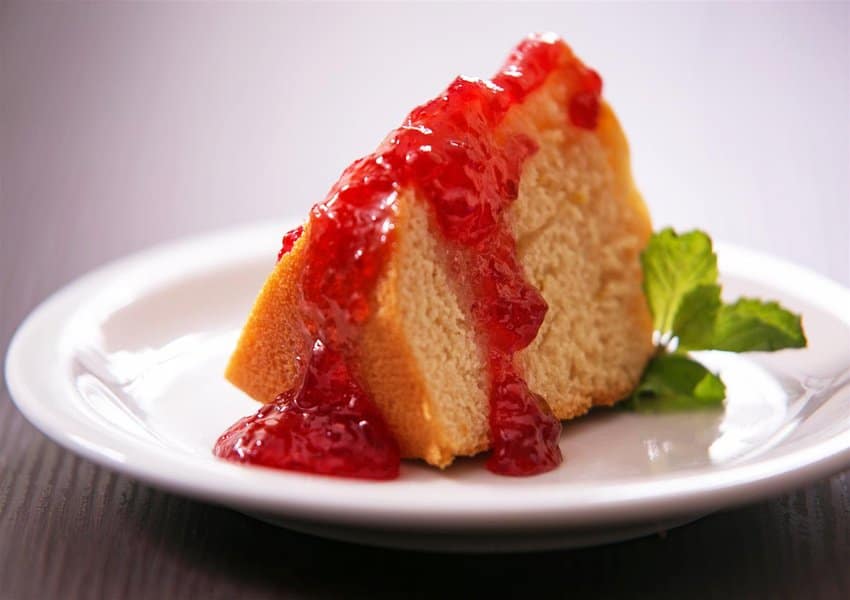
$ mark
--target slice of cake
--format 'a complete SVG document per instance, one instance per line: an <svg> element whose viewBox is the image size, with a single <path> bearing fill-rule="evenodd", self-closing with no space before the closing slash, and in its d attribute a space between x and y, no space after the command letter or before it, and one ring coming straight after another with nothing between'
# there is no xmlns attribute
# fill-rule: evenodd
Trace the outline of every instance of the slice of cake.
<svg viewBox="0 0 850 600"><path fill-rule="evenodd" d="M267 407L231 427L217 443L216 454L232 460L298 470L384 479L397 474L399 456L421 459L444 468L455 458L493 449L487 466L495 472L517 475L540 473L559 465L560 420L582 415L595 405L609 405L629 394L652 352L651 321L642 291L639 255L651 232L648 214L631 178L627 143L613 112L601 99L601 78L578 60L562 40L548 34L523 40L493 80L457 78L441 96L419 107L371 155L352 163L303 226L285 235L279 261L259 295L227 369L227 379Z"/></svg>

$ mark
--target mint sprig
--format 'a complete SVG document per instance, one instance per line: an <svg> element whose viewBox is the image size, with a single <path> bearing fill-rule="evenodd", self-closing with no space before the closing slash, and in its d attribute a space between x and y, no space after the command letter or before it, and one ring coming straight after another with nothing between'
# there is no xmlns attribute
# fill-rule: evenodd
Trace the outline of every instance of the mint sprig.
<svg viewBox="0 0 850 600"><path fill-rule="evenodd" d="M656 353L645 369L640 382L624 405L640 412L657 412L708 407L721 404L725 396L725 387L720 378L686 355L689 350L720 350L733 352L766 351L805 347L807 342L799 316L781 307L777 302L743 298L729 305L721 301L721 287L718 282L717 260L709 235L697 230L679 235L669 227L653 235L641 256L644 275L643 287L652 316L655 331Z"/></svg>

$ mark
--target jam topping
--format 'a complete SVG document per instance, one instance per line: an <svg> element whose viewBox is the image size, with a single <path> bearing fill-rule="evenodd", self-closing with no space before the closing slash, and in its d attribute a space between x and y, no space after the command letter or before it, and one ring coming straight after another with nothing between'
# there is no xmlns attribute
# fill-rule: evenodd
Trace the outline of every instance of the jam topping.
<svg viewBox="0 0 850 600"><path fill-rule="evenodd" d="M333 351L316 342L301 387L283 392L273 403L266 404L254 415L242 419L229 428L218 440L214 449L215 454L233 461L258 464L283 469L333 475L375 479L392 479L398 475L400 459L398 447L382 418L350 373L345 361Z"/></svg>
<svg viewBox="0 0 850 600"><path fill-rule="evenodd" d="M566 111L573 126L592 130L598 119L601 78L578 61L562 41L552 36L533 36L520 43L493 81L457 78L441 96L413 110L403 125L387 138L375 153L350 165L325 200L311 210L304 268L300 283L302 325L311 355L301 358L306 367L301 384L231 427L217 442L214 453L230 460L325 474L382 479L397 475L400 449L351 365L358 333L371 315L370 296L393 244L397 191L413 186L429 204L446 246L449 264L463 294L488 370L492 453L487 465L492 472L508 475L530 475L550 470L562 462L558 442L561 426L541 397L530 390L515 366L514 355L534 340L548 308L539 291L525 279L505 212L517 198L522 165L537 149L534 141L524 135L497 133L497 127L509 109L539 87L555 69L562 69L572 94ZM285 234L279 259L291 249L304 230L300 228Z"/></svg>
<svg viewBox="0 0 850 600"><path fill-rule="evenodd" d="M299 226L289 231L283 236L282 241L281 249L278 254L278 261L286 254L290 252L295 244L303 233L303 226Z"/></svg>
<svg viewBox="0 0 850 600"><path fill-rule="evenodd" d="M487 464L489 471L505 475L532 475L550 470L561 463L562 457L558 444L562 425L551 413L543 398L529 390L525 382L506 361L503 355L491 358L490 367L492 382L489 418L493 449Z"/></svg>

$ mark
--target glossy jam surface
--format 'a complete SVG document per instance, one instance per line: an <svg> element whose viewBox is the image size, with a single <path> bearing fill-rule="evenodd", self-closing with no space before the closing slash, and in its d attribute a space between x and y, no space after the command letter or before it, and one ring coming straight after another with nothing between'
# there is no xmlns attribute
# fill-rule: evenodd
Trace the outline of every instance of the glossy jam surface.
<svg viewBox="0 0 850 600"><path fill-rule="evenodd" d="M370 479L392 479L398 475L400 458L398 447L380 415L348 371L344 360L319 344L313 351L301 388L285 391L272 403L266 404L254 415L241 419L219 438L214 450L217 455L233 461L258 464L282 469Z"/></svg>
<svg viewBox="0 0 850 600"><path fill-rule="evenodd" d="M325 200L311 210L305 265L300 281L302 321L312 354L302 359L307 366L301 387L282 393L276 401L231 427L217 442L215 454L234 460L288 469L354 477L389 478L398 473L399 451L391 433L352 367L353 349L362 326L370 318L370 296L393 244L397 191L411 185L428 201L444 239L453 275L466 300L489 373L492 454L486 466L494 472L507 475L530 475L551 470L562 461L558 443L561 426L541 397L530 391L514 363L514 354L532 343L548 309L540 293L525 279L505 212L517 198L522 165L538 148L528 136L498 134L497 127L509 109L539 87L555 69L562 69L572 93L566 113L574 126L592 130L598 117L601 79L575 59L566 44L555 38L536 36L521 42L493 81L457 78L440 97L413 110L403 125L389 136L375 153L350 165ZM290 250L302 232L300 228L285 235L280 257Z"/></svg>
<svg viewBox="0 0 850 600"><path fill-rule="evenodd" d="M602 81L599 75L594 71L586 69L579 76L579 89L571 97L568 104L568 116L573 125L586 129L596 129L600 110L600 98L602 86Z"/></svg>
<svg viewBox="0 0 850 600"><path fill-rule="evenodd" d="M281 248L278 254L278 261L286 254L290 252L303 233L303 226L299 226L294 229L289 231L283 236L282 241Z"/></svg>

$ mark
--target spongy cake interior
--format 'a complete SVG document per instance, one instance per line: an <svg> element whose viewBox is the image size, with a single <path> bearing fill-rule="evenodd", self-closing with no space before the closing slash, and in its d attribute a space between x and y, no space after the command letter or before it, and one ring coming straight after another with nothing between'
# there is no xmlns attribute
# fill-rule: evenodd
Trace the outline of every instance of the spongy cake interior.
<svg viewBox="0 0 850 600"><path fill-rule="evenodd" d="M563 110L556 91L532 98L533 105L521 117L530 120L526 130L534 131L539 150L528 162L522 174L519 197L513 206L510 217L517 241L518 253L529 281L541 291L550 308L534 342L518 356L531 389L544 396L559 419L565 419L584 414L593 404L611 404L627 395L636 383L652 350L651 337L652 324L641 286L642 274L638 257L652 231L648 214L631 178L626 141L611 109L604 104L596 132L563 126Z"/></svg>
<svg viewBox="0 0 850 600"><path fill-rule="evenodd" d="M540 290L550 307L535 341L516 358L532 390L543 395L559 418L571 418L584 413L594 404L611 404L633 388L652 349L650 320L641 289L638 256L650 233L649 218L631 179L626 142L612 112L604 104L597 129L591 132L567 125L565 84L555 77L508 112L496 135L521 133L533 138L539 149L523 166L518 196L508 216L517 240L518 254L528 280ZM443 243L427 201L410 188L399 192L395 246L373 295L374 312L359 341L357 365L360 377L392 429L405 456L423 458L433 465L446 466L457 455L472 455L489 447L487 375L474 331L446 262ZM309 243L309 228L290 254L279 263L259 297L227 372L230 380L260 401L270 401L280 391L295 385L294 355L300 348L290 330L297 321L295 295L304 243Z"/></svg>

